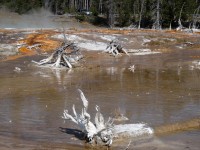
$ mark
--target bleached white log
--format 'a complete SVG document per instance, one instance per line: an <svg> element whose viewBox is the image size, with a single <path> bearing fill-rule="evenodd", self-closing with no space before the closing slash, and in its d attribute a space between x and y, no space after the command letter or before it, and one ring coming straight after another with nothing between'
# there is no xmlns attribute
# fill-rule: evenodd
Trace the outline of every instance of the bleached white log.
<svg viewBox="0 0 200 150"><path fill-rule="evenodd" d="M154 132L154 130L150 127L143 123L139 123L135 124L123 124L115 125L113 128L113 133L115 138L126 137L134 137L132 138L136 137L147 136L152 136Z"/></svg>
<svg viewBox="0 0 200 150"><path fill-rule="evenodd" d="M127 51L124 49L121 50L127 55L129 55Z"/></svg>
<svg viewBox="0 0 200 150"><path fill-rule="evenodd" d="M98 132L104 129L105 129L104 118L100 111L100 107L96 105L96 110L97 112L95 116L95 124Z"/></svg>
<svg viewBox="0 0 200 150"><path fill-rule="evenodd" d="M65 61L69 68L72 68L72 65L71 64L66 57L67 56L63 56L64 61Z"/></svg>
<svg viewBox="0 0 200 150"><path fill-rule="evenodd" d="M55 63L51 65L53 66L51 67L60 67L61 58L61 54L59 54L57 59Z"/></svg>
<svg viewBox="0 0 200 150"><path fill-rule="evenodd" d="M54 53L52 53L48 58L44 59L43 59L38 62L32 60L32 62L37 63L35 64L41 65L45 64L49 62L53 59Z"/></svg>
<svg viewBox="0 0 200 150"><path fill-rule="evenodd" d="M75 104L74 106L73 104L72 109L76 119L77 121L78 117L75 109Z"/></svg>
<svg viewBox="0 0 200 150"><path fill-rule="evenodd" d="M42 44L36 44L26 47L31 50L34 48L37 48L35 49L39 48Z"/></svg>
<svg viewBox="0 0 200 150"><path fill-rule="evenodd" d="M84 108L88 109L86 108L88 108L88 103L89 105L88 101L85 96L83 92L79 89L78 90L78 91L80 95L81 99L83 103Z"/></svg>

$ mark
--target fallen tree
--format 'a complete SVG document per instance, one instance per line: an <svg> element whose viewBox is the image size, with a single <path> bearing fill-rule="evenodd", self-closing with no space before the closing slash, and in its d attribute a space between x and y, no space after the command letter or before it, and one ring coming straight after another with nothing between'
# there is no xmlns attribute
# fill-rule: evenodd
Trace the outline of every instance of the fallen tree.
<svg viewBox="0 0 200 150"><path fill-rule="evenodd" d="M100 109L100 107L96 105L96 111L95 120L94 124L91 120L91 116L88 112L88 107L89 103L88 101L81 90L79 89L80 96L83 104L83 107L80 114L77 114L75 107L75 105L72 106L72 109L74 116L70 115L67 109L65 110L64 110L62 118L66 120L69 120L78 125L81 130L84 134L85 139L88 143L106 146L111 146L111 143L112 145L114 138L115 140L119 139L123 139L127 137L129 138L142 137L142 136L149 137L149 135L153 135L153 129L149 127L145 124L144 123L132 124L121 124L115 125L113 124L114 120L114 118L109 117L109 118L106 123Z"/></svg>
<svg viewBox="0 0 200 150"><path fill-rule="evenodd" d="M108 45L106 49L106 53L107 52L115 56L120 55L120 53L126 53L124 54L129 55L127 51L124 49L123 48L121 44L119 42L112 40Z"/></svg>
<svg viewBox="0 0 200 150"><path fill-rule="evenodd" d="M77 46L73 43L69 43L63 42L61 46L54 51L50 56L45 59L40 60L39 62L33 61L35 63L41 66L44 65L48 65L50 67L54 67L58 68L61 67L65 67L72 68L73 66L73 64L75 64L83 57Z"/></svg>

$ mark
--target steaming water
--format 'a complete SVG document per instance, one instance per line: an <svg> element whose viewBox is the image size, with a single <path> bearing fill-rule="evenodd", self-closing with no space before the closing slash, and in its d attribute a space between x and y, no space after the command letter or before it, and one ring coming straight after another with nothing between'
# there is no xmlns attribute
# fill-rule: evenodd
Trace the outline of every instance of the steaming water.
<svg viewBox="0 0 200 150"><path fill-rule="evenodd" d="M150 55L146 56L135 56L115 58L87 58L85 65L92 65L98 67L86 68L78 68L71 70L53 70L45 68L38 68L30 64L31 60L40 60L40 58L34 57L20 59L13 61L0 63L0 147L3 149L65 149L73 145L74 149L86 149L84 142L75 138L75 135L80 137L79 132L75 133L67 130L68 134L61 132L59 127L73 129L77 128L73 123L69 122L64 123L61 117L63 109L67 108L71 111L72 104L76 105L77 110L81 109L81 104L77 90L79 87L84 92L89 101L89 112L91 112L93 119L95 111L95 105L99 105L106 119L113 114L115 110L120 109L123 114L130 120L123 123L137 123L144 122L153 128L159 126L165 125L200 117L200 69L192 69L188 66L192 65L192 60L190 56L200 56L200 51L175 51L174 53ZM200 138L199 129L198 130L181 132L158 137L151 141L138 142L137 140L132 143L129 149L181 149L188 148L197 150L200 146L198 139ZM126 147L130 139L128 139L120 146L115 147L112 149L120 149ZM131 73L128 69L131 65L135 65L135 71ZM13 72L15 67L21 68L22 72Z"/></svg>
<svg viewBox="0 0 200 150"><path fill-rule="evenodd" d="M88 28L88 25L84 25L79 23L76 19L70 18L67 14L61 16L52 14L51 12L46 9L42 9L44 8L29 11L27 14L20 15L18 14L5 9L6 8L0 8L0 28L13 29L31 29L35 28L39 29L46 28L59 28L59 29L64 27L65 29L68 28ZM92 26L89 27L92 28Z"/></svg>

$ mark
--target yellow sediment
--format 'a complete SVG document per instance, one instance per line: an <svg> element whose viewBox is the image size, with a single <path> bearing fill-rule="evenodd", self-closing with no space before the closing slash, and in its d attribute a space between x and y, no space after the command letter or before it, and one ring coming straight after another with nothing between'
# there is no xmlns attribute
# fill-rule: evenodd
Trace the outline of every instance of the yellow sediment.
<svg viewBox="0 0 200 150"><path fill-rule="evenodd" d="M22 47L18 49L20 53L25 54L29 53L33 53L34 52L30 50L26 47Z"/></svg>
<svg viewBox="0 0 200 150"><path fill-rule="evenodd" d="M29 53L21 54L10 56L9 56L6 58L0 61L1 62L6 61L13 60L24 57L25 56L30 56L36 54L36 52L33 52Z"/></svg>
<svg viewBox="0 0 200 150"><path fill-rule="evenodd" d="M200 56L189 56L192 58L200 58Z"/></svg>
<svg viewBox="0 0 200 150"><path fill-rule="evenodd" d="M160 126L155 128L155 135L159 135L166 134L174 132L184 131L187 130L200 129L200 118L195 118L197 119L193 119L188 121L180 122L172 124Z"/></svg>

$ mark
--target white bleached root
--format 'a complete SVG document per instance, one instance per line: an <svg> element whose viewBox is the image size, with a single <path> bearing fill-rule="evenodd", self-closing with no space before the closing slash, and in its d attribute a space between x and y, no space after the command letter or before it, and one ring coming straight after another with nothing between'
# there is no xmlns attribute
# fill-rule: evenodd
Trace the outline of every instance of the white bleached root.
<svg viewBox="0 0 200 150"><path fill-rule="evenodd" d="M155 54L159 54L160 52L153 51L149 49L126 49L127 52L132 55L146 55Z"/></svg>
<svg viewBox="0 0 200 150"><path fill-rule="evenodd" d="M95 123L92 123L90 119L91 119L90 115L87 111L88 107L88 101L81 90L79 89L80 96L83 104L83 106L82 110L80 114L77 114L74 104L72 108L74 116L70 115L68 112L68 110L64 110L63 115L63 119L69 120L73 122L78 125L83 133L85 133L86 141L88 141L90 143L95 143L93 142L99 143L103 143L103 145L111 145L113 136L112 135L112 130L111 132L113 122L109 120L105 123L104 122L104 118L100 111L100 107L98 106L96 106L96 110L97 112L95 118Z"/></svg>
<svg viewBox="0 0 200 150"><path fill-rule="evenodd" d="M31 61L41 66L45 65L50 67L59 68L63 66L63 67L72 68L75 63L83 57L79 50L74 44L75 43L63 43L62 46L61 46L54 51L50 56L45 59L40 60L39 62L33 61ZM67 52L67 50L70 50L70 52Z"/></svg>
<svg viewBox="0 0 200 150"><path fill-rule="evenodd" d="M122 137L134 138L140 136L153 135L153 129L142 123L134 124L127 124L113 125L113 119L109 117L108 121L106 123L103 116L100 110L100 107L96 105L96 111L95 120L94 124L91 120L91 115L87 112L88 108L88 101L82 91L79 88L79 92L83 105L83 106L82 110L80 114L77 114L75 107L75 105L72 106L73 116L69 114L68 110L64 110L62 118L66 120L69 120L73 122L78 125L81 130L85 135L85 140L91 144L93 144L109 146L113 143L113 140Z"/></svg>
<svg viewBox="0 0 200 150"><path fill-rule="evenodd" d="M115 125L113 128L113 133L115 138L126 137L130 137L128 138L133 137L131 138L146 136L152 136L154 132L152 128L147 125L143 123L138 123L136 124L125 124Z"/></svg>
<svg viewBox="0 0 200 150"><path fill-rule="evenodd" d="M124 49L123 48L121 45L120 43L119 45L119 42L112 40L114 41L111 41L108 45L106 49L106 53L107 52L113 55L114 56L120 55L120 53L126 53L124 54L129 55L127 51Z"/></svg>

